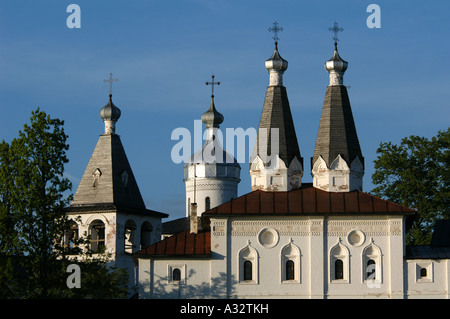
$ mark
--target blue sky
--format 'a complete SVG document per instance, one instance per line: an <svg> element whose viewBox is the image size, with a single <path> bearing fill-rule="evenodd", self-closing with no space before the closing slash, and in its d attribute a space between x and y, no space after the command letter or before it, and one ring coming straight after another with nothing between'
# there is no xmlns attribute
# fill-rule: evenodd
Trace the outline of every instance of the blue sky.
<svg viewBox="0 0 450 319"><path fill-rule="evenodd" d="M168 213L171 219L184 216L185 194L182 165L171 161L171 149L178 142L170 140L172 131L181 126L193 131L194 123L209 106L211 91L205 84L213 73L221 84L215 91L215 105L225 118L221 128L257 128L269 79L264 63L273 53L272 34L267 30L275 20L285 29L279 35L279 53L290 63L284 77L301 151L305 164L303 182L311 182L310 168L328 76L323 63L332 56L333 42L328 28L336 21L345 29L339 36L339 50L341 57L350 63L343 82L350 86L349 94L359 138L366 164L364 191L373 189L371 178L377 148L381 141L400 142L401 138L412 134L430 137L449 126L450 114L449 52L450 2L446 0L430 1L371 1L355 0L333 1L199 0L139 0L117 1L89 0L0 0L0 139L10 141L30 118L31 111L39 107L51 115L64 120L70 148L66 174L72 180L74 194L98 139L105 129L98 113L108 100L108 85L103 82L111 73L120 80L113 85L113 102L123 111L115 129L122 140L147 208ZM366 26L367 6L372 3L379 4L381 11L381 29L371 29ZM68 5L74 3L81 7L81 29L69 29L66 24ZM249 163L242 163L240 195L250 192Z"/></svg>

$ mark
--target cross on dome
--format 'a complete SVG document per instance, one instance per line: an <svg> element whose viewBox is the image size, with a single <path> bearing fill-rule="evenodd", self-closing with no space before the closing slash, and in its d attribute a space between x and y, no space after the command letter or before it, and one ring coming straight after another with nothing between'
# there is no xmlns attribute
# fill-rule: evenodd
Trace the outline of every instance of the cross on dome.
<svg viewBox="0 0 450 319"><path fill-rule="evenodd" d="M109 83L109 93L111 96L112 92L112 85L114 81L118 81L118 79L113 79L112 74L111 72L109 78L110 79L106 79L105 78L104 83Z"/></svg>
<svg viewBox="0 0 450 319"><path fill-rule="evenodd" d="M333 37L332 38L335 42L335 44L339 41L338 36L338 32L342 32L344 29L342 27L338 27L338 23L336 22L335 21L333 27L329 27L328 29L329 31L334 33Z"/></svg>
<svg viewBox="0 0 450 319"><path fill-rule="evenodd" d="M269 33L270 32L273 32L273 37L272 37L276 44L277 44L278 40L279 40L278 33L282 31L283 31L283 27L279 27L277 22L274 22L272 27L268 28Z"/></svg>
<svg viewBox="0 0 450 319"><path fill-rule="evenodd" d="M212 92L211 97L214 97L214 85L220 85L220 82L215 82L214 80L215 76L214 75L210 76L212 77L212 81L210 82L206 82L206 85L210 85L212 86L211 91Z"/></svg>

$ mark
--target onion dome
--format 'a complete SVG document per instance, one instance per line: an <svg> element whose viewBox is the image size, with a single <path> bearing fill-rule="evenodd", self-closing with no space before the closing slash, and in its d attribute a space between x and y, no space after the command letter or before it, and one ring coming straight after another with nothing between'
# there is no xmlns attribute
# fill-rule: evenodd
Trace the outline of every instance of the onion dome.
<svg viewBox="0 0 450 319"><path fill-rule="evenodd" d="M112 96L110 93L109 97L109 101L108 104L103 107L100 111L100 116L104 122L106 120L112 121L116 121L120 118L121 114L121 113L120 109L113 104L112 100Z"/></svg>
<svg viewBox="0 0 450 319"><path fill-rule="evenodd" d="M221 124L224 120L224 119L223 115L216 110L214 103L214 95L212 95L211 98L211 103L209 108L201 117L202 122L204 123L206 128L218 128L220 123Z"/></svg>
<svg viewBox="0 0 450 319"><path fill-rule="evenodd" d="M121 112L119 108L113 104L112 100L112 96L110 93L109 97L109 101L100 111L100 116L103 121L104 121L105 125L105 134L114 134L115 132L115 124L120 117L121 116Z"/></svg>
<svg viewBox="0 0 450 319"><path fill-rule="evenodd" d="M280 55L278 51L277 44L275 41L275 49L273 54L265 63L266 69L270 72L271 70L275 70L280 72L284 72L287 69L288 65L288 61L284 60Z"/></svg>
<svg viewBox="0 0 450 319"><path fill-rule="evenodd" d="M331 59L325 62L325 68L330 74L330 85L343 85L343 76L348 66L348 62L342 59L339 55L337 48L337 44L335 41L335 47L333 55Z"/></svg>
<svg viewBox="0 0 450 319"><path fill-rule="evenodd" d="M287 68L288 66L288 62L281 57L278 51L277 44L277 42L275 42L275 49L273 55L269 59L265 61L265 66L268 71L270 75L270 86L281 86L283 85L282 76L284 72Z"/></svg>

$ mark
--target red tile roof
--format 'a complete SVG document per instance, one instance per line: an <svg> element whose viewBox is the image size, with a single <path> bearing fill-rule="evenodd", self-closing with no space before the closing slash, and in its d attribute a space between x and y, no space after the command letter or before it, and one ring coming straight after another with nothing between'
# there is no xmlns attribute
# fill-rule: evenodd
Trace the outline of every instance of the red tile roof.
<svg viewBox="0 0 450 319"><path fill-rule="evenodd" d="M175 256L173 257L190 255L201 256L211 256L211 235L209 231L205 232L199 232L196 234L190 233L190 231L186 230L164 239L145 248L134 254L140 256L144 255L153 256Z"/></svg>
<svg viewBox="0 0 450 319"><path fill-rule="evenodd" d="M297 214L307 215L352 214L392 214L413 215L415 211L407 207L388 201L379 198L363 192L357 191L337 193L338 192L328 192L315 188L310 184L306 184L302 188L287 192L268 192L257 190L232 200L214 208L202 214L211 217L216 215L241 214L249 215L256 214L286 215Z"/></svg>

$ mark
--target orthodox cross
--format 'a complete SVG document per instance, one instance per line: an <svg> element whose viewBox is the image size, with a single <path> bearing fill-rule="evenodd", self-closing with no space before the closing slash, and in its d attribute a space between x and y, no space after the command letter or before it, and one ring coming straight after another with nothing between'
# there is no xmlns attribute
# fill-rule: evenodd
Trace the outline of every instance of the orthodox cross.
<svg viewBox="0 0 450 319"><path fill-rule="evenodd" d="M109 85L109 92L111 96L112 93L112 85L114 81L118 81L118 79L113 79L112 77L112 73L110 73L110 75L109 79L106 80L105 78L104 83L107 83L108 81Z"/></svg>
<svg viewBox="0 0 450 319"><path fill-rule="evenodd" d="M273 27L268 28L269 33L270 32L273 32L274 36L272 37L276 44L278 40L279 40L278 35L279 32L283 31L283 28L278 26L278 24L279 23L275 22L273 23Z"/></svg>
<svg viewBox="0 0 450 319"><path fill-rule="evenodd" d="M344 29L340 27L338 27L338 23L336 22L335 21L333 27L328 28L329 31L334 33L333 37L332 38L335 42L336 44L339 41L338 36L338 32L342 32Z"/></svg>
<svg viewBox="0 0 450 319"><path fill-rule="evenodd" d="M211 97L214 97L214 85L220 85L220 82L215 82L214 80L215 76L214 75L210 76L212 77L212 82L206 82L206 85L211 85L212 87L212 93Z"/></svg>

